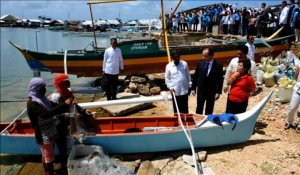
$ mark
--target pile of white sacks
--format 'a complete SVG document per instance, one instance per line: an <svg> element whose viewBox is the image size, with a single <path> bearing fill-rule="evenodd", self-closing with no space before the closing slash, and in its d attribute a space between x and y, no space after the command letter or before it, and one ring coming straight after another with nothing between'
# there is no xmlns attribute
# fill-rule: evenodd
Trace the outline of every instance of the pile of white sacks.
<svg viewBox="0 0 300 175"><path fill-rule="evenodd" d="M288 52L284 52L276 58L272 58L271 54L264 57L262 57L261 62L258 67L257 70L257 82L258 84L262 84L264 83L266 87L271 87L278 83L279 87L279 98L280 102L289 102L291 98L294 85L296 84L296 80L294 78L295 69L300 63L299 59L290 51L286 51Z"/></svg>

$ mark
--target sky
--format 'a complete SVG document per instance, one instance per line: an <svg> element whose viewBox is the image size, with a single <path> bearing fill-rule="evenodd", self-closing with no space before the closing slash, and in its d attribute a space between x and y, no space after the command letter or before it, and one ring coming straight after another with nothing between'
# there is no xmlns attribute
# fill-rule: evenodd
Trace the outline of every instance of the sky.
<svg viewBox="0 0 300 175"><path fill-rule="evenodd" d="M53 19L72 20L91 20L89 9L89 7L86 2L89 2L86 0L75 0L77 1L66 0L62 1L58 0L22 0L24 1L16 0L0 0L1 10L1 16L6 15L12 15L21 18L36 19L40 16L44 16L49 17ZM132 2L126 2L107 4L101 4L93 5L92 8L94 19L111 19L120 18L124 21L138 19L147 19L158 18L160 11L160 0L139 0ZM179 11L205 5L220 3L237 4L238 7L260 7L261 2L265 2L269 5L280 4L282 0L267 0L263 1L259 0L209 0L211 1L203 0L183 0L179 7ZM177 5L178 0L164 0L164 5L165 11L169 11Z"/></svg>

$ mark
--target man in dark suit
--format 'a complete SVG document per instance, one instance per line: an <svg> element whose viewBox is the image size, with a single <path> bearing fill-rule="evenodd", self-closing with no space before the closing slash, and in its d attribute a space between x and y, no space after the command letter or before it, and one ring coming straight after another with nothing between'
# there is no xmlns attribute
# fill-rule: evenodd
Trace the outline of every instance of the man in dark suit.
<svg viewBox="0 0 300 175"><path fill-rule="evenodd" d="M203 114L204 103L206 103L205 112L205 114L212 114L214 106L215 100L218 100L222 92L223 80L223 68L222 64L218 63L213 57L214 55L214 51L210 48L205 48L202 53L203 58L204 60L199 62L196 68L194 76L192 83L192 89L191 93L195 96L196 92L196 87L197 89L197 104L196 113L199 114Z"/></svg>

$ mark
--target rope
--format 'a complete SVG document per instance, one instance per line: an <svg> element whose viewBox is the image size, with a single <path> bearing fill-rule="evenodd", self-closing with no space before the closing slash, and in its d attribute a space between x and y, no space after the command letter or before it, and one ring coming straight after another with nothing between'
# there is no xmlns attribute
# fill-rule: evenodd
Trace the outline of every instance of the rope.
<svg viewBox="0 0 300 175"><path fill-rule="evenodd" d="M178 106L177 101L175 97L175 93L173 91L172 93L173 97L176 108L178 112L178 116L180 125L181 126L183 130L190 145L192 151L193 157L195 164L195 174L198 175L199 175L199 173L197 163L196 156L193 143L191 137L191 135L188 135L188 134L182 122L181 117Z"/></svg>
<svg viewBox="0 0 300 175"><path fill-rule="evenodd" d="M18 120L27 110L27 108L25 108L12 122L4 129L1 131L0 135L4 133L12 124L16 122L16 120Z"/></svg>

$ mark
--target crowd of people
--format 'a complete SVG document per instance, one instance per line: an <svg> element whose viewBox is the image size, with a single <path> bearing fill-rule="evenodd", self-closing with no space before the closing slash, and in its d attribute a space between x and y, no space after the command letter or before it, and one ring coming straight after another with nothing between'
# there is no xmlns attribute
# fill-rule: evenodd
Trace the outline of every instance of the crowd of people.
<svg viewBox="0 0 300 175"><path fill-rule="evenodd" d="M262 3L259 9L245 7L241 9L237 9L231 5L222 4L218 4L208 7L200 8L197 10L186 12L179 12L175 14L166 14L167 26L169 33L198 31L212 33L214 25L217 30L216 32L222 34L242 35L243 36L250 35L258 37L266 37L274 33L274 31L283 27L282 36L288 35L294 32L296 35L295 42L299 42L300 17L300 13L298 13L300 5L300 0L296 5L295 0L289 0L289 3L283 0L279 11L272 10L271 6L267 6L267 3Z"/></svg>

